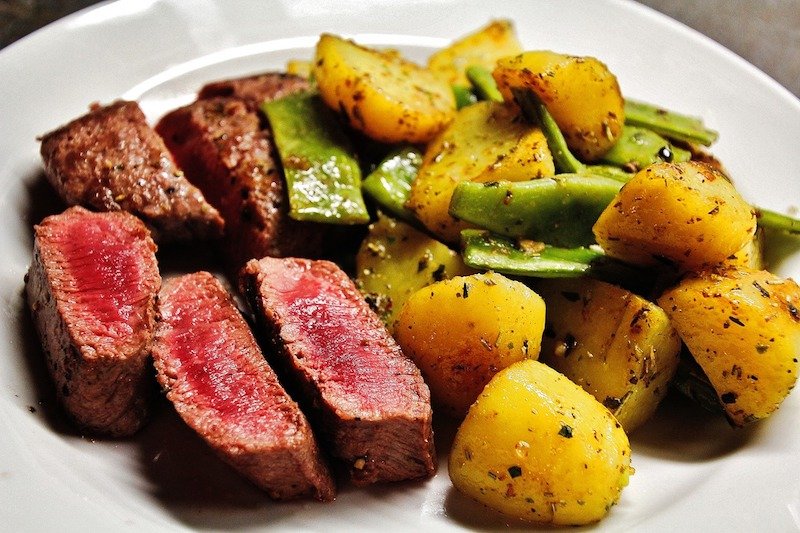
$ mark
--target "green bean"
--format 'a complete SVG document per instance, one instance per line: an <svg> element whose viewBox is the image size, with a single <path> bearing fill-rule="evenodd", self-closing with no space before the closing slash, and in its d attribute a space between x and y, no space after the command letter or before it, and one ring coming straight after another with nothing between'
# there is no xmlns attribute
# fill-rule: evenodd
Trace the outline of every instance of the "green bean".
<svg viewBox="0 0 800 533"><path fill-rule="evenodd" d="M416 176L422 161L422 153L414 147L407 146L393 150L375 169L363 182L362 189L367 194L382 208L397 217L406 221L415 221L416 219L412 211L406 208L405 204L410 194L412 183Z"/></svg>
<svg viewBox="0 0 800 533"><path fill-rule="evenodd" d="M340 224L359 224L369 222L369 217L361 192L361 171L349 141L333 114L314 92L295 94L263 104L262 109L269 119L274 135L275 142L284 170L288 193L291 217L298 220Z"/></svg>
<svg viewBox="0 0 800 533"><path fill-rule="evenodd" d="M758 225L763 228L793 235L800 235L800 220L795 218L766 209L755 207Z"/></svg>
<svg viewBox="0 0 800 533"><path fill-rule="evenodd" d="M625 122L630 125L644 127L670 139L709 146L715 142L718 136L716 131L706 128L702 120L698 118L684 115L647 103L626 99L625 104Z"/></svg>
<svg viewBox="0 0 800 533"><path fill-rule="evenodd" d="M505 274L545 278L578 277L590 271L593 261L603 257L603 253L587 247L567 248L560 248L533 241L517 241L482 230L462 230L461 235L463 249L462 256L466 265L475 269L492 270Z"/></svg>
<svg viewBox="0 0 800 533"><path fill-rule="evenodd" d="M555 121L537 95L531 89L512 89L512 93L524 116L530 121L539 124L547 140L548 146L552 154L557 173L578 173L585 172L585 165L578 160L570 151L564 137Z"/></svg>
<svg viewBox="0 0 800 533"><path fill-rule="evenodd" d="M602 158L604 162L624 168L629 168L633 171L637 171L651 164L662 161L671 162L683 162L691 159L691 152L672 145L667 139L648 129L624 124L620 138Z"/></svg>
<svg viewBox="0 0 800 533"><path fill-rule="evenodd" d="M623 184L619 181L608 178L565 174L521 182L492 182L488 183L464 182L457 185L451 200L449 211L452 216L504 236L528 238L557 246L572 247L595 243L592 227L602 211L607 207Z"/></svg>
<svg viewBox="0 0 800 533"><path fill-rule="evenodd" d="M455 97L457 110L473 104L477 102L478 98L471 87L460 85L452 85L451 88Z"/></svg>
<svg viewBox="0 0 800 533"><path fill-rule="evenodd" d="M472 84L480 100L485 100L502 103L504 100L490 71L482 66L476 65L472 65L467 67L465 72L467 77Z"/></svg>

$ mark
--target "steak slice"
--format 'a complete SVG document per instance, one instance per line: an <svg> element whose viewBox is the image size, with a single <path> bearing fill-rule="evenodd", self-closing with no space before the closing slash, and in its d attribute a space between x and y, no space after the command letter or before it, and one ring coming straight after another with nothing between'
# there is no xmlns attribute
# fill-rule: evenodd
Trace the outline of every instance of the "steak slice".
<svg viewBox="0 0 800 533"><path fill-rule="evenodd" d="M237 272L249 259L267 256L319 256L324 233L321 225L295 221L288 216L288 199L282 174L277 164L270 131L261 128L258 114L239 99L220 97L198 101L173 111L162 118L156 128L191 181L198 185L209 200L221 212L226 224L224 247L231 271Z"/></svg>
<svg viewBox="0 0 800 533"><path fill-rule="evenodd" d="M41 152L48 180L68 205L80 205L99 211L128 211L142 218L150 227L159 242L197 238L203 239L221 237L224 223L217 210L206 202L201 192L187 181L177 167L163 142L149 125L137 102L118 101L104 107L94 105L89 113L41 137Z"/></svg>
<svg viewBox="0 0 800 533"><path fill-rule="evenodd" d="M335 494L334 483L321 456L309 424L297 405L284 390L264 358L249 328L226 291L215 277L205 271L167 280L159 295L159 315L153 351L158 380L183 420L214 449L221 458L277 500L312 495L321 500L332 500Z"/></svg>
<svg viewBox="0 0 800 533"><path fill-rule="evenodd" d="M26 277L27 300L47 359L49 371L56 385L58 397L68 413L82 429L114 436L127 436L137 431L146 419L151 394L155 388L149 354L149 347L155 323L155 300L161 281L155 257L156 248L147 229L139 219L125 212L95 213L73 206L61 214L48 217L35 227L33 261Z"/></svg>
<svg viewBox="0 0 800 533"><path fill-rule="evenodd" d="M213 82L203 86L198 95L198 99L204 99L218 97L232 97L243 101L251 111L258 111L264 101L277 99L299 91L309 90L311 86L307 79L299 76L278 72L271 72L252 76Z"/></svg>
<svg viewBox="0 0 800 533"><path fill-rule="evenodd" d="M304 407L334 456L343 460L348 466L354 483L358 485L429 477L435 472L435 455L431 423L431 411L429 391L418 369L402 352L346 274L333 263L319 260L264 258L250 261L242 272L242 289L275 346L278 363L294 380L305 401Z"/></svg>

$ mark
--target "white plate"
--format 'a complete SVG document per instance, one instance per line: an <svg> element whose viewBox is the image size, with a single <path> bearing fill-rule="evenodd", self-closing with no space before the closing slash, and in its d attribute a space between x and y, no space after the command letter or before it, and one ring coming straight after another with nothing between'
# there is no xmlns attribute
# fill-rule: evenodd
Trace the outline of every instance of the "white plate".
<svg viewBox="0 0 800 533"><path fill-rule="evenodd" d="M88 103L122 97L139 99L151 119L185 100L205 81L283 67L288 58L307 58L319 32L328 31L351 35L366 43L396 46L422 61L432 49L497 17L513 18L524 46L598 56L618 75L624 94L701 116L722 135L713 151L724 161L746 199L783 212L800 199L800 149L800 102L759 71L705 38L639 5L618 2L546 1L341 0L337 1L123 0L72 15L0 52L0 227L2 320L0 328L0 518L3 530L81 530L281 529L285 530L398 529L451 530L504 527L504 520L458 495L449 485L445 465L431 482L359 490L345 487L332 505L309 502L274 504L219 463L167 408L132 441L94 441L76 436L59 416L21 296L31 249L31 225L58 206L42 179L35 137L86 111ZM663 531L800 530L800 394L794 393L772 419L743 431L733 431L724 423L688 409L668 408L632 438L636 472L619 503L597 529ZM795 254L777 265L778 273L800 277L800 255ZM446 455L447 430L439 438L441 456Z"/></svg>

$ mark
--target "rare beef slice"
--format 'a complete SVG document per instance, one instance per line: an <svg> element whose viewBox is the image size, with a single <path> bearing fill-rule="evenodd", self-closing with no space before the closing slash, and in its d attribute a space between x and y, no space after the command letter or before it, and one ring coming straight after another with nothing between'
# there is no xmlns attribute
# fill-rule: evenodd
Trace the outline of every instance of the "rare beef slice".
<svg viewBox="0 0 800 533"><path fill-rule="evenodd" d="M220 282L206 271L166 280L159 296L159 314L153 350L153 356L160 384L184 421L215 450L220 457L274 498L283 499L310 496L323 500L332 500L335 493L333 481L321 456L309 424L297 405L284 390L264 358L249 328Z"/></svg>
<svg viewBox="0 0 800 533"><path fill-rule="evenodd" d="M94 213L74 206L61 214L48 217L35 227L33 261L26 277L27 300L46 356L48 369L57 388L57 396L70 416L83 430L114 436L127 436L137 431L146 419L151 394L155 388L149 352L155 321L155 300L161 281L155 257L156 248L148 230L139 219L125 212Z"/></svg>
<svg viewBox="0 0 800 533"><path fill-rule="evenodd" d="M218 97L198 101L169 113L160 120L156 128L191 181L199 186L209 201L221 212L226 224L224 246L228 266L236 273L249 259L267 256L318 256L324 238L321 225L293 220L289 216L288 198L282 173L277 161L270 131L261 127L259 115L248 107L245 102L236 98Z"/></svg>
<svg viewBox="0 0 800 533"><path fill-rule="evenodd" d="M140 217L152 230L157 241L216 238L221 236L224 223L216 209L206 202L201 192L187 181L175 164L163 141L147 123L146 118L136 102L118 101L106 106L93 106L90 112L43 136L41 140L41 152L47 178L65 202L70 205L80 205L98 211L128 211Z"/></svg>
<svg viewBox="0 0 800 533"><path fill-rule="evenodd" d="M434 474L435 464L429 392L417 368L402 352L346 274L333 263L319 260L264 258L250 261L242 272L241 287L275 348L276 364L294 379L304 406L332 455L345 462L356 484L424 478Z"/></svg>

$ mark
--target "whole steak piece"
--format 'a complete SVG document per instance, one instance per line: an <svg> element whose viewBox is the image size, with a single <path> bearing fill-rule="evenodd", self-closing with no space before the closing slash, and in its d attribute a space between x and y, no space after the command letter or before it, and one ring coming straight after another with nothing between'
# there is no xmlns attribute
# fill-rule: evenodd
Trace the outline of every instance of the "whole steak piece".
<svg viewBox="0 0 800 533"><path fill-rule="evenodd" d="M434 474L435 464L429 391L418 369L402 352L346 274L332 262L290 258L286 259L264 258L250 261L243 271L241 281L242 289L276 349L274 355L280 368L293 378L305 401L303 405L333 455L346 463L355 484L362 485L371 483L424 478Z"/></svg>
<svg viewBox="0 0 800 533"><path fill-rule="evenodd" d="M104 107L94 105L89 113L43 136L41 140L41 152L47 178L65 202L70 205L81 205L97 211L128 211L140 217L152 230L157 241L215 238L221 236L224 223L216 209L206 202L200 190L189 183L175 164L163 141L148 124L137 102L118 101Z"/></svg>
<svg viewBox="0 0 800 533"><path fill-rule="evenodd" d="M94 213L74 206L61 214L48 217L35 227L34 257L26 278L27 299L46 357L49 371L57 388L58 397L68 413L80 427L91 432L119 436L131 435L138 430L146 419L151 395L155 389L149 352L155 321L155 300L161 281L155 257L155 246L148 230L139 219L125 212Z"/></svg>
<svg viewBox="0 0 800 533"><path fill-rule="evenodd" d="M189 426L210 445L221 458L276 499L313 496L321 500L332 500L335 493L334 483L321 456L309 424L297 405L284 390L264 358L249 328L226 291L215 277L205 271L166 280L159 295L159 314L153 350L153 355L159 382L178 413Z"/></svg>
<svg viewBox="0 0 800 533"><path fill-rule="evenodd" d="M250 259L268 256L319 256L324 233L320 225L290 219L288 201L282 170L278 165L270 131L262 128L258 112L249 109L245 102L236 98L218 97L198 101L169 113L160 120L156 127L175 157L193 183L197 184L211 203L221 212L226 224L224 244L228 266L235 273Z"/></svg>

